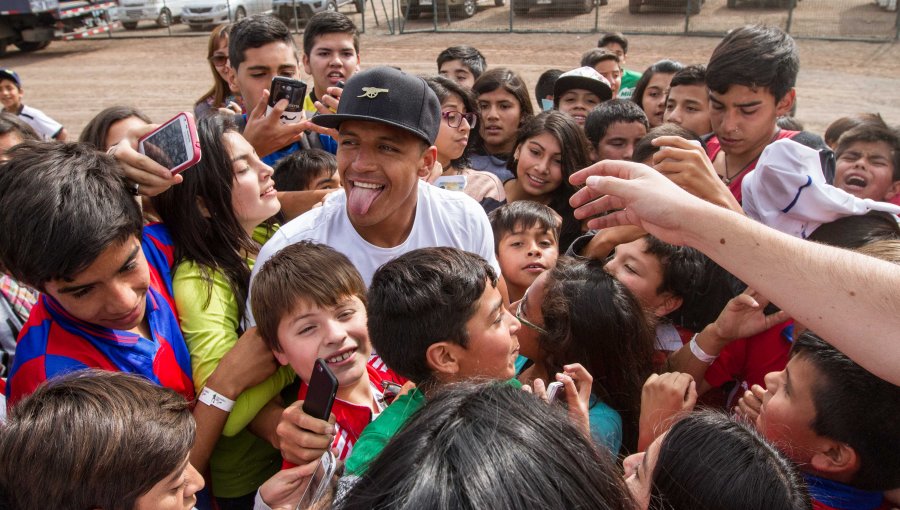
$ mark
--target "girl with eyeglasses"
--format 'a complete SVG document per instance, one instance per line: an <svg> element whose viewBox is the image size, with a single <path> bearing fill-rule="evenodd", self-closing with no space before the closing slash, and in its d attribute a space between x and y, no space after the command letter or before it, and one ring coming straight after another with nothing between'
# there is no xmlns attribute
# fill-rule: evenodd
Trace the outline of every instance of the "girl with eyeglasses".
<svg viewBox="0 0 900 510"><path fill-rule="evenodd" d="M641 305L628 289L603 269L602 262L560 257L555 268L541 274L528 289L520 301L511 305L522 326L517 333L521 354L532 362L524 366L518 377L523 384L530 384L534 379L551 380L569 364L580 363L593 377L589 414L591 432L595 442L606 446L615 455L621 451L632 452L636 450L642 385L652 371L653 331L646 319Z"/></svg>
<svg viewBox="0 0 900 510"><path fill-rule="evenodd" d="M207 57L213 77L213 86L195 102L194 110L195 118L199 119L217 112L221 108L230 109L232 113L241 114L243 109L241 98L232 94L228 82L228 74L230 70L228 58L228 44L231 24L222 24L212 30L208 43L208 53Z"/></svg>
<svg viewBox="0 0 900 510"><path fill-rule="evenodd" d="M502 182L492 173L469 169L469 155L473 137L477 137L478 116L472 94L453 81L443 77L437 76L424 79L436 94L441 104L442 117L439 132L435 142L437 150L437 158L442 170L439 177L459 176L455 180L447 179L448 184L444 185L437 181L439 185L448 189L459 189L479 202L488 213L504 202L506 197Z"/></svg>

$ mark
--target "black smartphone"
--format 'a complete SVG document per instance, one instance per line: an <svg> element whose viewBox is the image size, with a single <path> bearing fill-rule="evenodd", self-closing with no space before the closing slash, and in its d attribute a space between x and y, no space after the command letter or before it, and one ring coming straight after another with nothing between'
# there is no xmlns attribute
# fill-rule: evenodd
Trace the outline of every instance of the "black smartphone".
<svg viewBox="0 0 900 510"><path fill-rule="evenodd" d="M329 419L332 407L338 387L338 383L337 379L328 367L324 359L318 358L314 364L313 371L308 384L308 390L302 408L305 414L324 421Z"/></svg>
<svg viewBox="0 0 900 510"><path fill-rule="evenodd" d="M307 87L305 83L299 80L278 76L273 78L270 88L270 94L268 102L267 116L271 111L276 103L282 99L288 99L288 104L280 119L283 124L292 124L302 120L303 106L306 95Z"/></svg>

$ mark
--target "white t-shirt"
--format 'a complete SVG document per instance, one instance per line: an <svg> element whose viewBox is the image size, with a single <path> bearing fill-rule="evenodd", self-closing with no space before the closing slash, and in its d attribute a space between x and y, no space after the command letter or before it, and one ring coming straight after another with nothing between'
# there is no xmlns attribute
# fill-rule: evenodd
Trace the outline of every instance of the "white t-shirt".
<svg viewBox="0 0 900 510"><path fill-rule="evenodd" d="M39 110L25 105L22 105L18 115L20 119L30 125L43 140L51 140L59 133L63 126Z"/></svg>
<svg viewBox="0 0 900 510"><path fill-rule="evenodd" d="M465 194L441 189L423 182L418 181L418 196L414 224L407 239L398 246L387 248L374 246L361 237L350 222L346 210L346 195L342 191L330 194L322 207L314 209L291 221L278 230L262 248L256 260L251 277L251 287L257 273L273 255L286 246L304 240L325 244L346 255L357 269L368 287L376 270L382 265L405 253L419 248L432 247L455 247L478 255L487 260L499 276L500 269L494 253L494 241L491 227L483 208L474 200ZM246 320L249 326L256 325L248 302Z"/></svg>

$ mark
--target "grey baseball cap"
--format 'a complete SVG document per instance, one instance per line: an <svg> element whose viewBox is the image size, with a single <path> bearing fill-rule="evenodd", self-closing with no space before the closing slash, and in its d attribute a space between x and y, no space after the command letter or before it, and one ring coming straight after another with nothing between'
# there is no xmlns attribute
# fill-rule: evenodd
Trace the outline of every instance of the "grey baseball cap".
<svg viewBox="0 0 900 510"><path fill-rule="evenodd" d="M381 122L407 131L421 138L432 146L439 130L441 115L440 102L435 94L423 79L386 66L380 66L354 74L347 82L343 90L336 114L316 115L312 120L315 124L330 128L338 128L343 121L354 120Z"/></svg>

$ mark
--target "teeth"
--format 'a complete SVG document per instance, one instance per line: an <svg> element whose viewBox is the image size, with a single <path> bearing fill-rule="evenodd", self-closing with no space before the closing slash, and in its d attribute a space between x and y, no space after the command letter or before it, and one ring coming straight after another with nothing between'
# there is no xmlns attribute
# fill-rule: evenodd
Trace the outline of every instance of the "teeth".
<svg viewBox="0 0 900 510"><path fill-rule="evenodd" d="M380 189L384 187L383 185L371 183L359 182L355 181L353 182L354 186L367 189Z"/></svg>
<svg viewBox="0 0 900 510"><path fill-rule="evenodd" d="M542 185L547 183L548 181L543 180L535 177L534 176L529 174L528 177L533 181L537 183Z"/></svg>
<svg viewBox="0 0 900 510"><path fill-rule="evenodd" d="M846 180L847 184L853 186L865 187L867 182L863 179L856 177L852 177Z"/></svg>
<svg viewBox="0 0 900 510"><path fill-rule="evenodd" d="M343 354L330 358L329 357L326 361L329 363L338 363L347 359L352 356L355 352L355 350L351 350L351 351L346 352Z"/></svg>

